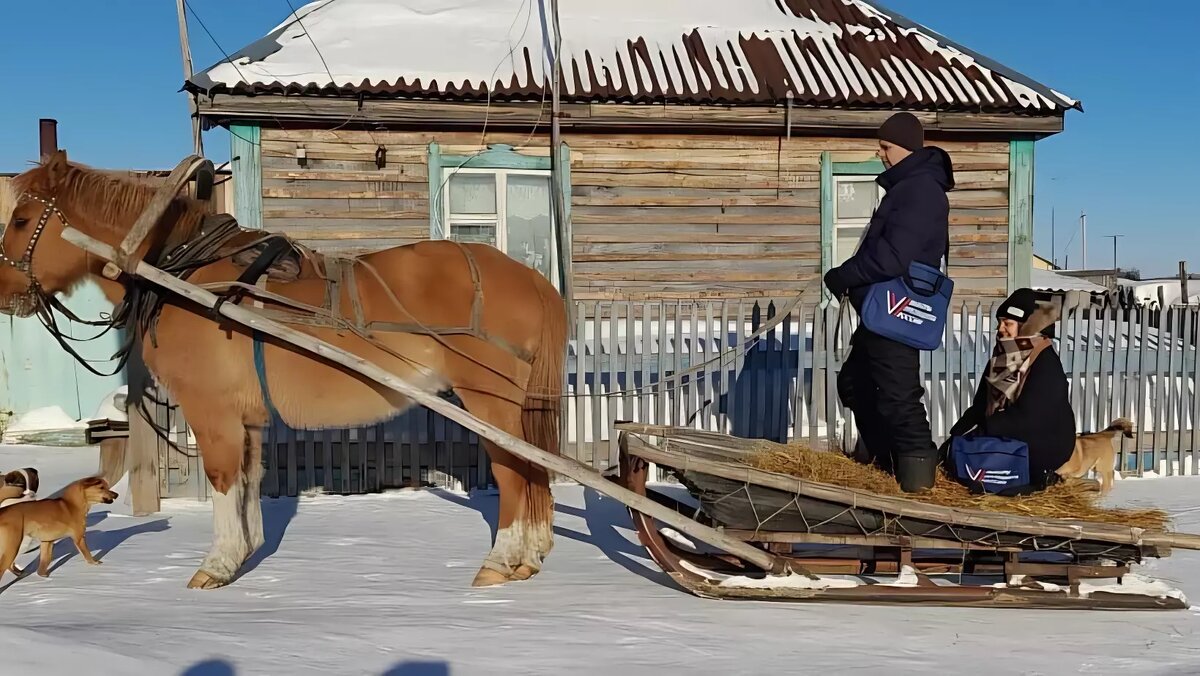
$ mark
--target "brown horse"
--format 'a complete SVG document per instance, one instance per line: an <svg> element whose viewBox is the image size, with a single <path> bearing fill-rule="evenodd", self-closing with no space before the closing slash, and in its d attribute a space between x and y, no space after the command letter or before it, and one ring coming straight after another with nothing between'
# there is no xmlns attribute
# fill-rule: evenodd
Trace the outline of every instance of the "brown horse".
<svg viewBox="0 0 1200 676"><path fill-rule="evenodd" d="M353 272L351 284L328 285L335 262L310 252L300 259L298 279L266 282L267 292L311 306L338 308L336 315L359 329L317 324L295 327L368 360L429 391L454 391L471 414L546 451L558 453L558 431L567 328L564 300L547 278L491 246L438 240L391 248L341 262ZM269 338L257 344L263 378L255 364L256 338L240 325L216 321L210 311L171 296L159 314L153 338L142 340L141 357L159 385L170 393L193 428L213 494L214 531L212 548L187 586L207 589L228 585L249 556L264 543L259 493L262 470L262 432L273 408L289 426L304 429L358 426L385 420L410 407L413 402L342 367ZM153 197L156 186L147 180L70 163L60 150L43 164L18 176L13 183L19 195L1 242L0 312L28 317L36 304L93 278L113 303L120 303L138 281L122 275L114 282L101 275L105 264L59 238L66 226L117 247ZM484 441L501 497L496 541L473 582L476 587L526 579L537 573L552 546L553 500L546 471ZM175 250L202 235L207 205L184 195L177 196L136 255ZM223 256L194 271L187 281L206 286L237 280L244 268ZM238 230L227 246L262 238L263 232ZM145 336L145 325L127 326ZM252 297L229 302L263 302Z"/></svg>

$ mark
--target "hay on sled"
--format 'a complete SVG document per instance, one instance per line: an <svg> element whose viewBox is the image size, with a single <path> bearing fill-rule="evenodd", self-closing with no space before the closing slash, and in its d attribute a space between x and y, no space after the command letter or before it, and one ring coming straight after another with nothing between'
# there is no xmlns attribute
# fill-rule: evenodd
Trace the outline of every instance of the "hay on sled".
<svg viewBox="0 0 1200 676"><path fill-rule="evenodd" d="M1152 508L1124 508L1102 507L1097 504L1099 495L1082 482L1074 481L1061 482L1031 495L1014 497L974 494L939 469L934 487L918 493L904 494L892 476L872 466L862 464L836 451L817 450L800 443L784 445L765 442L746 458L745 462L756 469L788 475L812 481L889 496L909 498L945 507L975 509L1038 518L1067 519L1107 523L1150 530L1167 530L1168 516L1163 510Z"/></svg>

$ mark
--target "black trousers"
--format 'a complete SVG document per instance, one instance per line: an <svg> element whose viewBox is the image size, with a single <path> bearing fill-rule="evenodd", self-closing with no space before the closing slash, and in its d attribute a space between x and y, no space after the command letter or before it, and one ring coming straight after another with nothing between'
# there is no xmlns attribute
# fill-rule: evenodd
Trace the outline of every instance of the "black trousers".
<svg viewBox="0 0 1200 676"><path fill-rule="evenodd" d="M896 458L904 456L926 458L931 464L936 462L937 448L933 441L926 409L922 401L924 390L920 381L920 354L918 350L870 332L860 325L851 338L852 351L837 378L838 392L842 403L854 412L860 443L865 447L866 459L890 474L896 475Z"/></svg>

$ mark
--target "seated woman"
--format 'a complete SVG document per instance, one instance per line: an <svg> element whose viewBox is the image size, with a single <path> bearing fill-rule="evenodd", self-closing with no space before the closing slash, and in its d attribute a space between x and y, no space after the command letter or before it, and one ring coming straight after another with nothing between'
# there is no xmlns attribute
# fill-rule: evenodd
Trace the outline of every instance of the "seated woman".
<svg viewBox="0 0 1200 676"><path fill-rule="evenodd" d="M1070 401L1067 378L1060 360L1052 345L1054 324L1058 318L1057 307L1032 289L1018 289L997 310L997 342L972 405L949 431L951 437L973 434L986 437L1000 437L1024 442L1028 446L1029 485L1014 492L1023 493L1042 489L1057 482L1059 476L1054 472L1071 458L1076 438L1075 416ZM954 477L957 473L947 450L951 447L949 439L943 447L948 472Z"/></svg>

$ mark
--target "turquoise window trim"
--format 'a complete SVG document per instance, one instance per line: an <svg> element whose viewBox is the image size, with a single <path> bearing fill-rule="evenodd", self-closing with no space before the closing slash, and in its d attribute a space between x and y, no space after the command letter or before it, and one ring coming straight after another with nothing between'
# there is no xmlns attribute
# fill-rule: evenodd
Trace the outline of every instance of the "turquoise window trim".
<svg viewBox="0 0 1200 676"><path fill-rule="evenodd" d="M253 229L263 229L262 205L261 128L256 125L233 124L229 126L231 170L234 183L235 197L234 216L242 227Z"/></svg>
<svg viewBox="0 0 1200 676"><path fill-rule="evenodd" d="M428 150L428 174L430 239L442 239L447 236L443 220L444 170L465 168L474 169L505 169L551 171L551 156L534 156L518 153L512 146L505 144L493 144L480 153L466 156L442 154L440 145L436 142L430 142ZM559 278L555 283L561 290L565 284L565 276L571 268L571 253L569 243L574 241L571 229L571 177L570 170L571 148L563 142L559 150L560 172L560 186L564 199L565 243L559 243L562 250L558 252L558 262Z"/></svg>
<svg viewBox="0 0 1200 676"><path fill-rule="evenodd" d="M1008 289L1010 293L1017 289L1031 285L1033 246L1034 156L1034 140L1012 140L1010 144L1009 173L1009 246Z"/></svg>
<svg viewBox="0 0 1200 676"><path fill-rule="evenodd" d="M442 159L439 143L435 142L429 143L428 157L427 178L429 193L428 197L429 211L429 236L431 240L444 239L445 233L441 222L442 206L441 208Z"/></svg>
<svg viewBox="0 0 1200 676"><path fill-rule="evenodd" d="M430 220L430 239L440 239L445 237L445 228L442 222L442 197L444 193L443 170L464 168L479 169L517 169L551 171L550 156L531 156L517 153L512 146L504 144L493 144L486 150L470 156L443 155L438 142L431 142L429 146L428 167L428 177ZM570 148L564 143L561 150L563 161L563 184L564 195L570 196L569 160ZM569 215L570 202L569 198L565 203Z"/></svg>
<svg viewBox="0 0 1200 676"><path fill-rule="evenodd" d="M871 160L856 162L832 162L832 173L835 175L877 175L883 173L885 167L880 159L873 159Z"/></svg>

